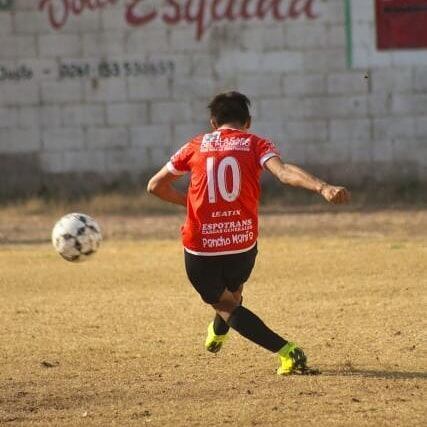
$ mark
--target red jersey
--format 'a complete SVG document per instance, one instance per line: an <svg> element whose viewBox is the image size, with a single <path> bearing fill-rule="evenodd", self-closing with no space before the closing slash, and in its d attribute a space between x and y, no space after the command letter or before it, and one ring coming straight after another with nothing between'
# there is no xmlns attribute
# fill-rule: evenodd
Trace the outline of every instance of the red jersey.
<svg viewBox="0 0 427 427"><path fill-rule="evenodd" d="M256 243L258 235L258 208L260 193L259 179L265 162L272 157L279 156L277 149L270 141L240 130L226 128L197 136L182 147L170 160L167 165L168 170L176 176L190 172L191 176L187 199L187 218L181 230L185 249L192 254L208 256L240 253L251 249Z"/></svg>

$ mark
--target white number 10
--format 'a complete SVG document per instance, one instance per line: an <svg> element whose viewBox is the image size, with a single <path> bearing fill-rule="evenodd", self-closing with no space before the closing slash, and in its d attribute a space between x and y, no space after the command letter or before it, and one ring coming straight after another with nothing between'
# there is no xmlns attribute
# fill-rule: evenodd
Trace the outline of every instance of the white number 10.
<svg viewBox="0 0 427 427"><path fill-rule="evenodd" d="M230 156L223 159L219 162L217 173L217 179L215 179L215 158L211 157L207 158L207 175L208 193L209 203L216 203L217 200L216 187L218 187L219 192L223 199L228 202L233 202L238 198L240 191L240 187L241 175L239 165L235 158ZM232 176L232 190L229 192L226 185L226 174L228 168L231 168Z"/></svg>

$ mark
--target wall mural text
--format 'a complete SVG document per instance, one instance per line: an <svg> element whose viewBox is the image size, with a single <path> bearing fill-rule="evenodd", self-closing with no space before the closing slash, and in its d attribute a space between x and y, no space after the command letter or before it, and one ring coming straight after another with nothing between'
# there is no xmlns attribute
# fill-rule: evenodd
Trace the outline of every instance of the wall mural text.
<svg viewBox="0 0 427 427"><path fill-rule="evenodd" d="M157 0L107 0L39 0L39 10L47 13L50 24L54 29L59 30L65 25L71 16L78 16L84 13L89 13L112 7L123 1L124 7L124 19L127 25L135 27L141 27L157 19L167 25L174 25L184 22L195 27L195 38L200 41L205 34L215 23L227 21L231 22L263 20L269 18L279 22L290 19L294 20L300 18L316 19L318 15L314 9L318 0L165 0L161 2Z"/></svg>
<svg viewBox="0 0 427 427"><path fill-rule="evenodd" d="M66 80L90 78L101 79L135 77L156 77L172 75L175 71L176 65L173 60L163 59L155 61L141 60L136 59L104 60L94 61L81 59L83 60L78 60L60 61L55 67L46 67L40 70L28 64L23 63L16 66L5 65L0 63L0 83L6 81L17 82L30 81L34 79L49 79Z"/></svg>

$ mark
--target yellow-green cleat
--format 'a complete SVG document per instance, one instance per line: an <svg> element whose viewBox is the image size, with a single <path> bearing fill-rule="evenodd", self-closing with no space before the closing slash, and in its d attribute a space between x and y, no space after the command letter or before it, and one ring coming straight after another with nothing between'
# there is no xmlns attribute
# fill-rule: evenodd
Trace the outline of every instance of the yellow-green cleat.
<svg viewBox="0 0 427 427"><path fill-rule="evenodd" d="M215 353L219 352L223 344L226 340L228 336L228 333L224 335L216 335L214 331L213 322L211 322L208 327L208 333L205 342L205 346L206 350L210 352Z"/></svg>
<svg viewBox="0 0 427 427"><path fill-rule="evenodd" d="M310 374L316 373L306 366L307 359L302 349L298 347L295 343L289 342L279 351L279 359L280 365L277 370L277 375L288 375L294 373L306 374Z"/></svg>

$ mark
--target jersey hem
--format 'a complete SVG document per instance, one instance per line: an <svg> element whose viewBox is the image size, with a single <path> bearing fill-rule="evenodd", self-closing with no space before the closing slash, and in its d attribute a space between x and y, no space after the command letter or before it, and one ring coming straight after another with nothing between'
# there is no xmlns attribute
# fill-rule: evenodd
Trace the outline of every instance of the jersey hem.
<svg viewBox="0 0 427 427"><path fill-rule="evenodd" d="M250 247L239 250L232 251L212 252L202 252L194 251L189 249L184 246L184 250L189 253L194 255L205 256L213 256L228 255L237 254L241 253L246 252L254 248L257 243L256 240Z"/></svg>

